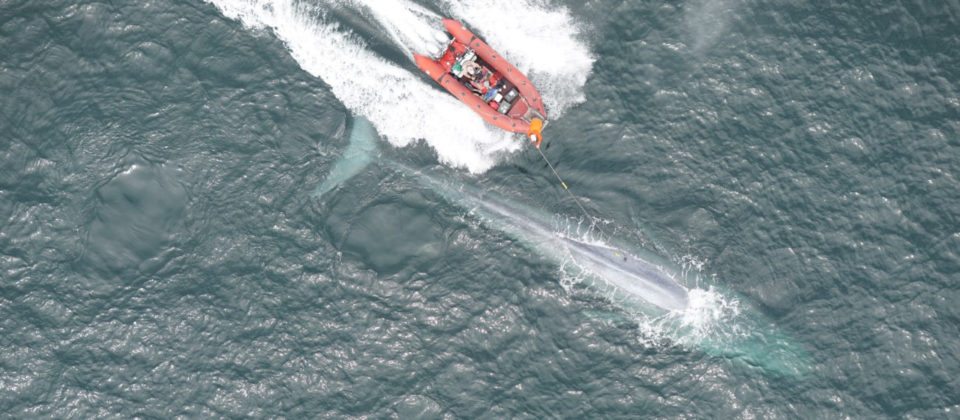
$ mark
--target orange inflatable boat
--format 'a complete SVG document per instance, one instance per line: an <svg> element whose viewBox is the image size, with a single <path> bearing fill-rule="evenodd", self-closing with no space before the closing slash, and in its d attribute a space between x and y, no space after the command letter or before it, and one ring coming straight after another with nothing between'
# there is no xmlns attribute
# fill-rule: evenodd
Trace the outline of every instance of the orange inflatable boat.
<svg viewBox="0 0 960 420"><path fill-rule="evenodd" d="M414 58L419 68L448 91L490 123L508 131L524 133L539 147L542 138L541 131L546 122L546 112L540 95L526 76L460 23L451 19L443 19L444 26L453 38L441 56L435 60L415 53Z"/></svg>

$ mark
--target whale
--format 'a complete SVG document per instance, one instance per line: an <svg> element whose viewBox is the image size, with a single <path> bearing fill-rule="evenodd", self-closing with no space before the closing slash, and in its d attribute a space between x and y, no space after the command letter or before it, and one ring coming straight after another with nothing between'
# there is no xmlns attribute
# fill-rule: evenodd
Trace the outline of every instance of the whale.
<svg viewBox="0 0 960 420"><path fill-rule="evenodd" d="M492 192L482 190L470 185L442 179L424 170L414 169L397 162L383 160L384 164L428 187L448 201L468 210L489 226L505 232L536 252L561 265L573 264L580 273L588 275L603 286L617 290L619 296L647 306L655 312L685 310L689 304L688 289L680 283L678 275L671 272L663 265L637 255L598 241L591 241L583 237L559 232L557 228L546 222L557 219L542 211L504 198Z"/></svg>
<svg viewBox="0 0 960 420"><path fill-rule="evenodd" d="M455 176L445 175L431 168L415 168L380 155L378 151L376 130L361 116L353 119L348 144L323 181L313 194L321 202L374 163L412 181L439 196L446 201L465 210L487 227L506 234L539 256L551 261L575 277L585 279L584 284L598 290L621 310L619 314L596 316L596 311L585 310L587 317L618 323L639 320L660 331L659 335L688 348L698 348L707 354L743 363L780 377L800 377L810 370L807 353L740 295L709 279L692 279L661 257L643 250L581 234L561 217L503 196L490 189L481 189Z"/></svg>
<svg viewBox="0 0 960 420"><path fill-rule="evenodd" d="M385 165L432 189L449 201L469 210L480 217L487 224L504 231L519 239L529 247L549 257L559 264L573 263L583 272L618 290L631 299L648 304L657 310L674 311L686 309L688 302L688 290L662 266L622 250L600 243L593 243L556 232L552 226L544 222L554 219L536 210L463 183L458 184L438 177L423 170L414 169L395 161L382 161ZM348 145L324 181L314 192L314 196L321 197L357 174L374 161L377 148L375 130L364 118L355 118L350 134Z"/></svg>

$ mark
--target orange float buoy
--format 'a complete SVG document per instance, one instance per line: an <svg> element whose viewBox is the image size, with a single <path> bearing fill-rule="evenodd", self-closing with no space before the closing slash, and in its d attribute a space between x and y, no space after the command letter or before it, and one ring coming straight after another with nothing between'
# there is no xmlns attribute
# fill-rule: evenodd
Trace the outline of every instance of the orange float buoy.
<svg viewBox="0 0 960 420"><path fill-rule="evenodd" d="M542 141L542 135L543 121L538 118L533 118L530 123L526 134L531 141L533 141L536 147L539 147Z"/></svg>

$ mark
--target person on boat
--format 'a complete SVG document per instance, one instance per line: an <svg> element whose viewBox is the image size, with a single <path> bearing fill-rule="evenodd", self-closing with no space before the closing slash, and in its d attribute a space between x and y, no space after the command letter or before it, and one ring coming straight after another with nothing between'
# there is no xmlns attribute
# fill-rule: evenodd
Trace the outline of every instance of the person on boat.
<svg viewBox="0 0 960 420"><path fill-rule="evenodd" d="M465 76L469 79L474 80L480 75L481 70L481 66L475 61L469 61L463 64L464 72Z"/></svg>
<svg viewBox="0 0 960 420"><path fill-rule="evenodd" d="M496 85L491 86L490 80L486 80L483 82L485 93L483 98L485 102L488 102L495 98L499 91L501 87L501 83L497 83Z"/></svg>

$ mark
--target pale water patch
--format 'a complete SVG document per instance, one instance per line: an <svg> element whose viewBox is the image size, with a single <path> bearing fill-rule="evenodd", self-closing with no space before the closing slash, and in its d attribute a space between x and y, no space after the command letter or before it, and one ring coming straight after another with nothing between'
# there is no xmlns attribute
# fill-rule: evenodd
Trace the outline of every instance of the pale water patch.
<svg viewBox="0 0 960 420"><path fill-rule="evenodd" d="M692 48L696 53L710 47L725 33L730 20L734 15L735 10L739 4L738 0L696 0L686 5L685 22L688 30L692 37Z"/></svg>
<svg viewBox="0 0 960 420"><path fill-rule="evenodd" d="M162 164L153 164L137 157L131 157L115 175L95 191L96 206L95 216L87 227L84 258L96 272L129 273L135 271L146 273L155 271L167 263L184 228L185 218L190 200L189 193L178 178L184 174L176 168Z"/></svg>

